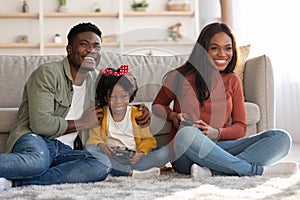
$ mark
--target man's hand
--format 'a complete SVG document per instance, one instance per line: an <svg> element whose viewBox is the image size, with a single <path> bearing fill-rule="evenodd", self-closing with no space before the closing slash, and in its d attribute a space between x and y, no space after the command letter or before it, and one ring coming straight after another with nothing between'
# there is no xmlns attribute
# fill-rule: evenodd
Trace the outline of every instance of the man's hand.
<svg viewBox="0 0 300 200"><path fill-rule="evenodd" d="M80 121L80 124L84 124L86 127L86 129L89 129L94 128L100 125L101 125L103 117L103 109L100 107L99 106L95 106L88 109L82 116L79 121Z"/></svg>
<svg viewBox="0 0 300 200"><path fill-rule="evenodd" d="M142 110L142 115L135 118L136 121L138 125L142 127L147 126L149 126L151 121L150 113L148 107L144 104L138 104L140 105L136 105L141 112Z"/></svg>
<svg viewBox="0 0 300 200"><path fill-rule="evenodd" d="M65 133L66 134L78 131L85 130L97 127L97 126L101 125L103 117L103 110L101 107L97 106L87 109L86 111L79 120L68 120L68 128Z"/></svg>

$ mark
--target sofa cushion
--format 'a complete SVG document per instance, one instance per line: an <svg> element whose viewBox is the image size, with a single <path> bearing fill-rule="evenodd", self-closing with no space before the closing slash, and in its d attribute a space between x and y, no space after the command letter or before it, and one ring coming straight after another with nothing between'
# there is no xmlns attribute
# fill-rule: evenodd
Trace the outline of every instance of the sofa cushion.
<svg viewBox="0 0 300 200"><path fill-rule="evenodd" d="M12 56L0 55L0 86L1 90L0 107L3 108L15 107L19 107L22 98L23 88L26 82L30 75L37 67L43 63L50 61L57 60L61 60L63 56L57 56L53 55L45 56Z"/></svg>
<svg viewBox="0 0 300 200"><path fill-rule="evenodd" d="M6 133L2 134L1 132L0 134L0 153L1 153L5 152L6 140L7 142L8 134Z"/></svg>
<svg viewBox="0 0 300 200"><path fill-rule="evenodd" d="M187 61L189 55L162 56L153 56L131 55L123 55L110 52L103 52L100 65L100 68L108 68L106 67L118 68L119 66L124 64L129 65L129 70L137 77L138 89L137 95L134 101L152 102L155 96L155 95L161 87L163 78L166 73L171 70L183 64Z"/></svg>
<svg viewBox="0 0 300 200"><path fill-rule="evenodd" d="M244 87L244 83L243 85L244 79L243 81L244 73L244 65L248 57L250 50L250 45L243 45L245 46L241 46L237 49L239 49L238 55L239 53L239 58L237 64L237 65L234 71L238 76L239 77L242 84L242 88Z"/></svg>
<svg viewBox="0 0 300 200"><path fill-rule="evenodd" d="M9 132L16 122L18 108L21 102L23 87L32 71L44 62L60 60L65 56L61 55L37 56L0 56L0 85L1 89L0 102L0 152L3 147ZM247 117L247 134L253 134L263 129L272 128L267 124L272 124L273 120L273 84L272 67L269 59L265 55L260 57L250 59L245 64L245 72L243 72L245 83L244 89L245 93L245 102ZM103 52L99 68L110 67L117 67L123 64L128 64L134 75L138 77L139 90L135 99L136 103L144 101L151 111L151 104L158 90L160 89L164 75L169 71L181 65L187 60L189 55L159 56L124 55L108 52ZM151 128L152 132L158 140L160 144L168 142L171 123L152 115ZM271 91L266 91L266 88L271 89Z"/></svg>
<svg viewBox="0 0 300 200"><path fill-rule="evenodd" d="M13 127L16 123L17 119L18 108L0 108L0 133L8 133Z"/></svg>
<svg viewBox="0 0 300 200"><path fill-rule="evenodd" d="M0 153L3 153L5 149L6 141L8 137L10 131L16 123L17 119L18 108L0 108Z"/></svg>

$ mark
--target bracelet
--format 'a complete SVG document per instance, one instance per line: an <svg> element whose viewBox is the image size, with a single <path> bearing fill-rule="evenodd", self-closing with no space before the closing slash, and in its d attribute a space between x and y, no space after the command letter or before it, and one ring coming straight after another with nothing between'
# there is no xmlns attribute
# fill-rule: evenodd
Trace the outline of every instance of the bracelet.
<svg viewBox="0 0 300 200"><path fill-rule="evenodd" d="M221 132L220 128L217 128L218 132L217 140L218 138L219 140L221 133Z"/></svg>
<svg viewBox="0 0 300 200"><path fill-rule="evenodd" d="M218 133L217 137L212 140L216 142L219 140L221 133L221 132L220 128L216 128L218 132Z"/></svg>

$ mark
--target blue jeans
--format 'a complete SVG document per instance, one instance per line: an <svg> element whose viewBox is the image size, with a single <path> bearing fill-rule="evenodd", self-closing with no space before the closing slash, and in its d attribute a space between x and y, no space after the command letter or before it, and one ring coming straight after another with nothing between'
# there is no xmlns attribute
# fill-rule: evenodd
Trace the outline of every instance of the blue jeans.
<svg viewBox="0 0 300 200"><path fill-rule="evenodd" d="M174 144L175 160L173 164L175 168L179 173L190 174L191 165L195 163L200 166L209 168L212 172L213 175L229 175L248 176L261 175L263 171L263 166L271 165L286 156L290 150L291 146L291 138L289 134L282 130L270 130L248 137L236 140L224 141L218 141L216 144L203 134L198 128L192 127L182 127L177 133L174 140Z"/></svg>
<svg viewBox="0 0 300 200"><path fill-rule="evenodd" d="M111 175L118 176L129 176L131 170L136 169L134 170L139 170L141 171L149 169L153 167L161 167L165 165L166 163L170 162L170 151L168 147L164 146L165 147L159 147L155 149L154 149L139 160L136 164L130 165L122 164L110 156L110 160L112 165ZM99 147L92 145L88 145L85 147L93 156L97 157L102 154L102 152Z"/></svg>
<svg viewBox="0 0 300 200"><path fill-rule="evenodd" d="M111 165L109 159L104 154L98 155L97 159L90 154L89 152L80 150L75 150L55 139L49 139L45 137L34 134L28 133L19 138L15 145L12 153L0 154L0 176L13 181L13 187L35 184L38 185L43 185L67 183L82 183L100 181L105 179L108 175L111 169Z"/></svg>

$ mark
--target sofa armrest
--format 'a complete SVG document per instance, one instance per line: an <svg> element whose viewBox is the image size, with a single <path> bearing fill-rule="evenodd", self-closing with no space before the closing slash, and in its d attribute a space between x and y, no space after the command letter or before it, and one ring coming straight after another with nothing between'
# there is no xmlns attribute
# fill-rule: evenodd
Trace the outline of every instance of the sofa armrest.
<svg viewBox="0 0 300 200"><path fill-rule="evenodd" d="M267 129L271 129L275 127L274 114L274 110L275 105L274 100L274 81L272 65L270 60L268 56L264 55L250 59L245 62L244 79L244 89L245 101L254 103L258 105L260 110L260 119L257 125L257 131L259 132Z"/></svg>

